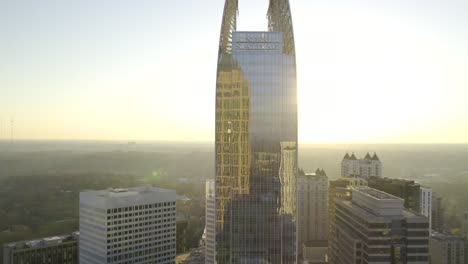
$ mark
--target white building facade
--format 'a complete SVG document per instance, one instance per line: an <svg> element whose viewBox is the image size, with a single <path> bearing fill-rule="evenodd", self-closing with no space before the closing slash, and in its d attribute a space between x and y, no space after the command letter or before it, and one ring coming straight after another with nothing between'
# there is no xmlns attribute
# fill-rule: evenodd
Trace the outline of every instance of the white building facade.
<svg viewBox="0 0 468 264"><path fill-rule="evenodd" d="M360 159L356 158L355 154L353 152L350 156L347 152L342 161L341 166L341 176L344 177L358 176L366 178L373 176L378 177L382 177L382 164L375 152L372 157L368 152L364 158Z"/></svg>
<svg viewBox="0 0 468 264"><path fill-rule="evenodd" d="M297 196L298 202L297 206L298 210L298 243L299 255L302 256L303 244L312 241L326 241L328 237L328 178L323 170L317 169L315 173L299 175L298 179Z"/></svg>
<svg viewBox="0 0 468 264"><path fill-rule="evenodd" d="M432 189L427 187L421 187L420 190L420 195L421 193L420 200L420 213L425 216L428 217L429 221L429 230L432 230L432 224L431 226L432 220Z"/></svg>
<svg viewBox="0 0 468 264"><path fill-rule="evenodd" d="M176 191L149 187L136 187L125 189L112 189L97 191L86 191L80 193L80 229L79 260L81 264L124 263L174 263L176 254Z"/></svg>
<svg viewBox="0 0 468 264"><path fill-rule="evenodd" d="M215 258L215 254L216 250L215 245L215 226L216 222L215 187L215 179L207 179L206 182L206 200L205 211L206 209L205 218L205 235L204 233L205 241L205 264L212 264L216 263Z"/></svg>

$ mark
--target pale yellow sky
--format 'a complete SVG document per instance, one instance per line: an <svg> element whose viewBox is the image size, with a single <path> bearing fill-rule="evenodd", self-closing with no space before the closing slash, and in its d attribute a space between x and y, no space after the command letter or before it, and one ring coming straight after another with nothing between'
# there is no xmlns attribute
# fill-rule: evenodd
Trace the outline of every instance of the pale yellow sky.
<svg viewBox="0 0 468 264"><path fill-rule="evenodd" d="M78 1L54 1L13 0L2 2L0 9L7 13L0 15L0 32L7 40L0 45L0 74L0 139L10 138L10 119L14 118L14 138L21 139L193 140L212 141L214 136L214 103L217 48L223 5L222 0L184 1ZM468 2L460 0L437 0L424 2L413 0L354 1L350 0L291 0L297 53L299 120L299 137L301 142L374 142L447 143L468 142L468 19L465 15L468 10ZM238 30L265 30L267 1L241 1Z"/></svg>

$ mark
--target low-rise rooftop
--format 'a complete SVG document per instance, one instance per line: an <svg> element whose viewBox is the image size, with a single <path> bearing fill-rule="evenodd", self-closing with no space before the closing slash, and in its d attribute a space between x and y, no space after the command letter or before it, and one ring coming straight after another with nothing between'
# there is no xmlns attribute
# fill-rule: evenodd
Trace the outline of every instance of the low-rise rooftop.
<svg viewBox="0 0 468 264"><path fill-rule="evenodd" d="M52 246L69 242L76 241L79 239L79 233L78 231L71 234L58 236L49 237L38 239L23 241L13 242L5 244L4 247L10 249L20 249L37 248L41 248L48 247Z"/></svg>
<svg viewBox="0 0 468 264"><path fill-rule="evenodd" d="M365 194L370 196L376 199L383 200L401 200L401 198L395 196L379 190L371 188L361 188L356 190L358 191Z"/></svg>

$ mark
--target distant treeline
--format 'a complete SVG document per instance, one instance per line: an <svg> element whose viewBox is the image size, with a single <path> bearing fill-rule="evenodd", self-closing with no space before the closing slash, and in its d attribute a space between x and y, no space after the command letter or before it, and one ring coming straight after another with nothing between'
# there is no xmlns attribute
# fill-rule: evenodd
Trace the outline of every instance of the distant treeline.
<svg viewBox="0 0 468 264"><path fill-rule="evenodd" d="M52 172L48 174L17 175L0 179L0 244L15 241L32 239L69 233L78 230L79 206L79 192L88 189L100 189L149 185L153 185L158 187L176 189L178 194L190 197L190 201L178 204L178 213L184 216L188 220L187 237L187 247L196 247L203 232L204 214L204 181L180 182L177 177L172 177L168 174L157 173L141 176L127 174L105 173L60 173Z"/></svg>

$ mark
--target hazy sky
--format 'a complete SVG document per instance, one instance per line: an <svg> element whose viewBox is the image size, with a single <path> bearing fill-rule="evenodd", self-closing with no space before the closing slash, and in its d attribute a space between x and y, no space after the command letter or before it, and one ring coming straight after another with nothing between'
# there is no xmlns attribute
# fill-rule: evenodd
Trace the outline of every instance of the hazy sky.
<svg viewBox="0 0 468 264"><path fill-rule="evenodd" d="M10 118L14 118L14 137L28 139L67 139L178 140L183 139L214 140L214 100L218 41L224 0L0 0L0 138L10 138ZM299 138L303 142L468 142L468 0L290 0L296 39L299 101ZM267 0L240 0L238 30L266 30Z"/></svg>

